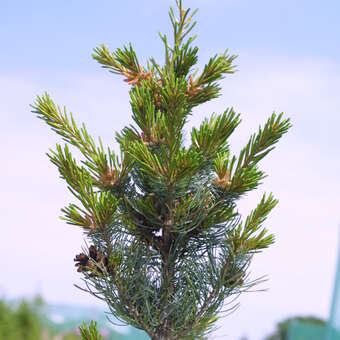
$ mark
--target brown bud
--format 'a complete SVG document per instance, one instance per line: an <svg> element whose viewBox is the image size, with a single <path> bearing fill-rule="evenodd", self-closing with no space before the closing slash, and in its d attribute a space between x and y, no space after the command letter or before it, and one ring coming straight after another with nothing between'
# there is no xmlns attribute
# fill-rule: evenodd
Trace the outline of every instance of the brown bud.
<svg viewBox="0 0 340 340"><path fill-rule="evenodd" d="M200 86L195 85L194 82L192 75L190 75L189 79L189 83L186 90L186 94L189 96L192 96L197 94L202 91L202 87Z"/></svg>
<svg viewBox="0 0 340 340"><path fill-rule="evenodd" d="M220 187L225 189L229 189L231 187L232 183L230 179L230 176L228 172L221 178L218 175L214 183L214 184Z"/></svg>
<svg viewBox="0 0 340 340"><path fill-rule="evenodd" d="M134 85L138 84L139 80L140 80L139 77L137 77L127 83L130 85Z"/></svg>
<svg viewBox="0 0 340 340"><path fill-rule="evenodd" d="M111 170L108 166L106 170L106 171L102 173L98 181L98 186L101 187L106 188L112 186L113 186L117 183L119 178L117 173L116 170L112 169Z"/></svg>
<svg viewBox="0 0 340 340"><path fill-rule="evenodd" d="M89 234L93 233L96 229L97 225L97 221L95 217L93 216L86 215L85 217L85 221L86 220L88 224L87 228L91 230L90 231Z"/></svg>
<svg viewBox="0 0 340 340"><path fill-rule="evenodd" d="M158 141L157 137L153 136L151 136L151 139L150 137L152 143L154 144L158 144Z"/></svg>

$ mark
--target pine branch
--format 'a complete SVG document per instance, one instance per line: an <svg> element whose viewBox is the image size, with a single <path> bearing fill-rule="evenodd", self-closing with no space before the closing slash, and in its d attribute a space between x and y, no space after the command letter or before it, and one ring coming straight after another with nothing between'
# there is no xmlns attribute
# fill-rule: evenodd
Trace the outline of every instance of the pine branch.
<svg viewBox="0 0 340 340"><path fill-rule="evenodd" d="M274 149L274 146L278 141L288 130L291 126L289 119L282 120L283 114L282 112L277 116L274 112L265 124L264 128L259 127L258 133L252 135L246 147L242 149L238 158L237 169L245 168L258 163L261 159L265 157L268 153Z"/></svg>
<svg viewBox="0 0 340 340"><path fill-rule="evenodd" d="M179 19L177 19L175 15L172 7L170 7L170 9L169 16L173 27L174 37L174 47L179 47L183 41L183 40L190 32L195 26L196 22L192 23L192 19L198 10L198 9L194 10L194 11L189 17L190 9L185 10L183 7L182 0L176 0L177 5L179 12Z"/></svg>
<svg viewBox="0 0 340 340"><path fill-rule="evenodd" d="M171 186L177 181L179 181L183 178L194 174L201 165L201 154L194 149L187 150L183 148L176 150L171 155L165 147L159 146L159 154L153 153L143 142L134 142L130 147L128 151L129 155L139 164L141 170L145 175L150 176L155 179L159 179Z"/></svg>
<svg viewBox="0 0 340 340"><path fill-rule="evenodd" d="M232 56L227 55L228 50L226 50L224 54L220 55L216 55L210 59L207 65L206 64L202 73L196 81L196 85L199 86L205 85L209 85L218 80L223 79L223 74L234 73L235 71L235 66L232 65L232 62L236 59L237 55L230 55Z"/></svg>
<svg viewBox="0 0 340 340"><path fill-rule="evenodd" d="M176 77L186 77L189 73L190 72L192 67L197 64L198 58L197 54L198 52L198 48L196 47L192 47L190 46L192 42L195 39L191 38L180 48L175 48L174 52L175 58L174 56L173 66Z"/></svg>
<svg viewBox="0 0 340 340"><path fill-rule="evenodd" d="M215 98L219 97L220 93L220 88L216 81L223 79L223 75L229 73L235 73L234 67L232 63L236 56L227 56L227 50L224 54L219 56L217 55L210 59L207 65L205 65L204 69L201 75L195 80L190 75L187 91L189 97L188 100L188 104L193 107L206 102Z"/></svg>
<svg viewBox="0 0 340 340"><path fill-rule="evenodd" d="M277 116L274 112L266 123L263 129L260 126L257 134L253 134L250 139L245 148L242 149L237 160L235 156L230 159L229 157L229 153L220 153L215 160L215 170L218 176L215 182L216 185L239 196L258 187L262 179L265 178L265 174L259 170L257 164L271 151L276 147L274 146L283 135L287 132L291 125L289 119L282 120L283 114Z"/></svg>
<svg viewBox="0 0 340 340"><path fill-rule="evenodd" d="M66 108L62 112L59 106L58 108L51 99L49 95L46 93L41 97L38 96L34 106L32 105L33 110L32 112L37 114L38 118L43 120L51 127L53 131L62 136L65 141L79 148L79 149L84 155L89 156L96 154L96 147L93 139L88 133L86 129L84 123L80 131L77 126L71 112L70 119L67 117Z"/></svg>
<svg viewBox="0 0 340 340"><path fill-rule="evenodd" d="M205 119L198 130L194 127L191 134L192 145L209 157L213 157L215 153L226 152L228 149L228 145L227 141L228 139L240 122L239 115L237 115L232 108L227 110L221 115L212 115L210 119Z"/></svg>
<svg viewBox="0 0 340 340"><path fill-rule="evenodd" d="M68 224L80 226L90 230L92 232L103 230L114 222L119 222L119 213L117 209L119 201L109 192L103 192L97 193L93 192L92 187L86 183L82 182L83 186L79 195L75 194L82 204L85 210L71 203L68 207L63 208L62 211L66 217L62 217Z"/></svg>
<svg viewBox="0 0 340 340"><path fill-rule="evenodd" d="M130 100L131 107L133 114L133 119L139 127L143 132L150 135L152 130L155 128L157 114L155 114L156 107L155 105L154 90L151 84L143 82L140 87L135 87L130 91L130 95L131 101Z"/></svg>
<svg viewBox="0 0 340 340"><path fill-rule="evenodd" d="M85 181L91 181L92 183L92 178L89 172L83 167L79 167L76 162L71 153L67 145L64 146L64 150L58 143L56 146L56 151L50 149L51 154L47 153L47 155L52 163L57 166L62 179L66 181L72 191L79 194L81 192L83 183Z"/></svg>
<svg viewBox="0 0 340 340"><path fill-rule="evenodd" d="M33 112L37 114L38 118L43 120L58 134L63 137L63 140L79 149L86 159L83 163L87 166L92 175L96 177L97 181L96 183L99 187L103 187L107 186L107 175L113 178L109 181L109 185L114 185L129 172L131 165L128 159L124 159L121 165L117 157L112 150L108 147L108 154L105 153L101 139L99 137L99 147L97 147L93 139L89 134L84 124L79 130L71 112L70 118L68 118L65 107L63 111L53 103L49 95L46 93L41 97L38 96L34 106L32 104ZM53 156L48 155L53 163L59 167L58 156L62 157L59 149L56 154L52 150ZM70 157L69 149L65 150L65 157ZM71 162L70 159L67 160L60 158L60 162L67 161Z"/></svg>
<svg viewBox="0 0 340 340"><path fill-rule="evenodd" d="M95 181L88 171L83 167L79 167L68 149L67 145L63 148L57 144L56 151L51 150L51 154L47 154L53 164L57 166L61 176L68 184L68 188L72 193L82 204L86 211L73 204L70 205L62 210L66 216L62 219L66 220L68 224L81 226L92 231L94 231L97 227L102 229L110 222L117 218L116 213L118 202L109 192L94 193L93 188Z"/></svg>
<svg viewBox="0 0 340 340"><path fill-rule="evenodd" d="M114 52L112 54L104 44L99 47L95 48L92 57L96 60L101 64L103 68L109 69L111 73L124 75L126 77L125 81L130 85L134 85L138 84L140 80L150 78L153 74L150 72L145 72L143 68L139 63L135 52L132 47L131 42L128 47L126 46L122 49L118 49Z"/></svg>
<svg viewBox="0 0 340 340"><path fill-rule="evenodd" d="M277 205L278 202L271 193L266 199L266 195L264 194L260 202L254 210L250 214L246 219L245 223L238 226L231 234L232 250L232 254L235 254L239 252L244 252L248 253L257 252L262 249L266 248L274 242L274 235L267 235L267 231L264 227L256 236L255 234L259 231L271 210Z"/></svg>
<svg viewBox="0 0 340 340"><path fill-rule="evenodd" d="M195 26L197 22L192 22L193 17L199 9L194 10L194 12L189 16L190 9L183 9L182 0L176 0L177 7L179 12L179 18L177 18L172 7L170 7L169 16L173 29L174 46L171 48L168 42L167 36L160 33L159 34L165 46L165 64L168 70L173 67L182 64L186 64L183 68L187 70L193 65L192 63L195 59L195 54L198 52L194 50L196 49L190 50L190 53L183 54L184 51L189 51L188 48L191 43L195 38L195 36L188 39L187 43L183 47L182 45L185 38L192 30ZM178 67L176 70L176 75L180 76L181 72ZM189 56L191 53L191 57ZM182 54L182 58L180 57ZM183 60L188 59L185 61Z"/></svg>
<svg viewBox="0 0 340 340"><path fill-rule="evenodd" d="M85 322L84 320L82 326L79 327L80 334L82 338L82 340L103 340L102 336L99 333L97 329L97 323L92 321L91 321L89 326L87 326Z"/></svg>

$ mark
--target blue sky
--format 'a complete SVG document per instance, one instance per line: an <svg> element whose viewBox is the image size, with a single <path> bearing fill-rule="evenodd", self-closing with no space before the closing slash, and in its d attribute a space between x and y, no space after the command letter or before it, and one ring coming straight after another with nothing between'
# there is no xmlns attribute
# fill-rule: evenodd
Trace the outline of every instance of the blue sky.
<svg viewBox="0 0 340 340"><path fill-rule="evenodd" d="M223 97L195 110L188 127L198 126L203 118L232 106L242 115L243 122L230 141L235 154L246 142L248 137L275 110L292 118L293 128L263 164L263 168L269 175L260 190L241 201L240 212L249 212L264 191L272 192L281 201L268 220L266 225L276 236L276 244L255 259L252 268L253 278L267 273L269 280L261 288L268 288L267 292L250 293L241 298L241 306L238 311L220 322L221 328L215 333L223 339L237 339L246 334L252 340L259 339L273 328L275 323L286 316L308 314L328 317L337 250L340 192L339 174L340 78L340 3L336 1L314 1L186 0L186 7L198 8L196 32L200 52L199 67L211 56L228 48L231 53L240 55L236 61L239 71L223 80ZM2 46L0 57L0 109L2 121L0 140L3 146L0 150L3 165L0 170L3 179L0 211L2 218L0 295L15 297L41 292L49 301L91 304L97 301L72 287L80 281L72 260L83 244L81 231L58 220L60 208L73 200L44 153L61 140L30 112L29 106L37 95L47 91L57 103L72 111L79 123L84 122L95 137L100 135L107 144L113 145L113 133L131 122L127 92L129 88L120 78L102 69L91 58L92 49L103 42L112 50L131 41L142 61L153 55L161 62L164 52L157 32L170 32L167 10L172 1L61 1L57 2L1 0L0 5L0 39Z"/></svg>
<svg viewBox="0 0 340 340"><path fill-rule="evenodd" d="M166 10L171 1L115 1L101 1L99 5L91 0L51 2L33 0L28 3L14 0L2 0L1 5L1 38L3 49L0 59L1 63L6 65L7 72L16 73L39 71L65 70L95 72L94 66L89 57L92 48L103 41L113 48L132 40L137 51L143 56L160 55L160 44L155 34L158 30L169 31L169 26ZM337 58L340 52L338 15L340 8L339 1L285 1L255 1L247 0L235 1L202 0L198 1L187 1L187 6L194 8L198 6L200 10L197 15L199 22L197 29L199 35L198 44L205 53L229 47L235 54L244 49L264 52L268 56L283 56L289 58L300 56L310 56L324 58Z"/></svg>

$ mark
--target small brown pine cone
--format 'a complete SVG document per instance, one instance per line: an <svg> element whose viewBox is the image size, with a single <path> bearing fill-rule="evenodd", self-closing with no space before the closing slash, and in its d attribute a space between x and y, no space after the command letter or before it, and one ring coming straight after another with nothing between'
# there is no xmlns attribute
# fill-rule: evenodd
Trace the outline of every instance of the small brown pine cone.
<svg viewBox="0 0 340 340"><path fill-rule="evenodd" d="M77 254L74 260L74 261L78 262L74 265L77 267L78 267L77 272L83 272L88 265L89 257L83 253L82 253L78 255Z"/></svg>
<svg viewBox="0 0 340 340"><path fill-rule="evenodd" d="M78 255L77 254L74 260L75 261L80 262L75 265L85 265L83 266L87 265L88 260L89 260L88 256L83 253L82 253Z"/></svg>
<svg viewBox="0 0 340 340"><path fill-rule="evenodd" d="M96 261L97 257L97 251L96 249L92 244L89 248L89 253L90 257Z"/></svg>
<svg viewBox="0 0 340 340"><path fill-rule="evenodd" d="M88 275L91 277L95 277L99 275L103 274L103 272L102 268L106 268L107 271L110 272L109 263L108 258L105 256L92 245L89 248L89 256L88 256L83 253L76 255L74 261L78 262L74 265L79 268L76 270L79 272L92 272Z"/></svg>

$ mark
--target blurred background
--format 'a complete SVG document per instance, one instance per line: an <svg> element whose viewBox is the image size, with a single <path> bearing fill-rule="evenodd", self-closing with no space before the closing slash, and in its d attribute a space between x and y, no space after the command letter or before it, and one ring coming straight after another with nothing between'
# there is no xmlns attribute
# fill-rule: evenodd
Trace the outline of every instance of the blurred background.
<svg viewBox="0 0 340 340"><path fill-rule="evenodd" d="M273 193L280 202L266 222L266 227L276 235L276 244L255 257L251 269L252 279L265 275L268 280L255 291L239 297L240 307L232 314L220 320L213 339L236 339L261 340L275 331L277 323L296 316L328 319L335 274L338 240L340 173L339 143L340 109L340 23L338 19L339 1L293 0L237 0L184 0L185 7L198 8L196 29L200 69L211 56L228 48L230 53L239 55L236 61L239 72L228 76L222 83L222 97L195 109L186 130L188 131L214 112L220 113L232 105L244 120L231 139L231 151L236 154L245 144L250 135L275 111L292 118L293 127L278 145L275 151L261 163L268 176L257 192L245 197L238 208L245 215L256 205L264 191ZM43 308L78 308L79 322L87 316L79 311L95 310L101 313L107 310L106 306L72 285L83 285L72 261L85 242L81 229L67 225L59 219L61 208L73 201L58 173L45 154L60 138L30 112L30 106L37 96L47 91L55 102L71 111L79 124L84 122L93 137L101 136L105 144L115 147L114 132L131 123L128 92L129 87L121 78L102 69L91 57L93 48L104 42L111 51L131 41L142 63L152 56L161 63L163 59L163 47L157 32L171 32L167 11L176 2L165 0L115 1L103 0L99 2L74 0L54 2L41 1L0 0L0 69L1 161L0 174L2 179L0 201L1 231L0 260L0 295L4 314L11 315L6 308L11 308L14 320L25 298L26 310L38 310L35 296L41 296ZM66 312L52 312L44 312L55 324L62 325L72 317ZM122 335L133 331L122 327L112 329ZM59 335L74 330L74 325L69 329L61 330Z"/></svg>

